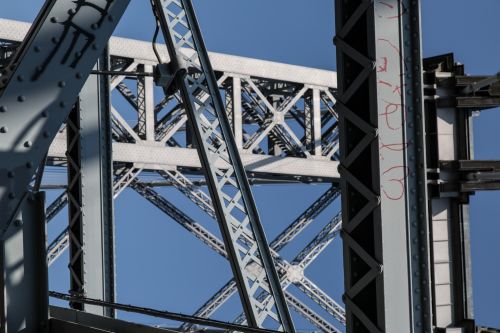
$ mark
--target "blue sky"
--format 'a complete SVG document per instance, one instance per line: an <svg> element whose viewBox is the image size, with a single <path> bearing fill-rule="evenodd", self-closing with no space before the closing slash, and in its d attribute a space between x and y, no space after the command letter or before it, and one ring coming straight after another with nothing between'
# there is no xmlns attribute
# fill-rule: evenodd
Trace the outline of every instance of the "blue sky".
<svg viewBox="0 0 500 333"><path fill-rule="evenodd" d="M231 277L227 263L133 192L127 191L116 201L118 301L163 309L191 313ZM333 0L312 0L308 1L288 0L196 0L195 5L208 48L213 51L326 69L335 70L335 49L331 42L334 34L333 11ZM422 8L424 57L453 52L457 61L464 63L468 74L492 74L500 71L500 37L498 37L500 4L499 0L468 1L464 0L424 0ZM478 324L500 327L500 284L495 280L500 274L500 244L497 240L500 233L500 192L477 193L471 200L471 219L475 310ZM278 186L255 186L254 192L270 240L327 188L323 185L308 186L282 185ZM341 251L340 242L336 241L307 272L310 277L339 301L342 290ZM474 123L475 154L477 159L498 159L500 155L499 109L482 112ZM130 7L115 33L120 36L147 40L151 39L154 24L148 0L132 0ZM22 0L22 6L15 2L3 1L1 17L31 21L43 2L39 0ZM217 226L174 190L162 189L163 194L217 234ZM306 244L337 209L334 205L318 219L298 241L283 252L286 259L294 256L301 246ZM65 292L68 288L67 257L61 257L51 270L51 288ZM217 318L228 320L237 315L241 307L234 298L230 304L217 313ZM53 234L62 227L66 217L63 212L48 232ZM161 323L152 319L127 315L120 315L124 318L150 323ZM298 329L311 328L305 321L297 320Z"/></svg>

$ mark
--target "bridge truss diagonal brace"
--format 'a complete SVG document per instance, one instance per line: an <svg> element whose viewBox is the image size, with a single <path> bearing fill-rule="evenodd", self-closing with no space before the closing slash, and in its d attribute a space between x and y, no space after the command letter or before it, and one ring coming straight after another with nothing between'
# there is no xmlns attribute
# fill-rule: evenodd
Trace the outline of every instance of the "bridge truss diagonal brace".
<svg viewBox="0 0 500 333"><path fill-rule="evenodd" d="M164 35L171 61L171 66L176 74L184 72L183 75L175 75L176 84L181 94L205 174L216 213L221 229L233 272L236 280L247 322L252 327L263 327L264 321L271 319L278 325L274 327L291 333L295 331L280 282L250 188L225 109L222 101L217 83L200 31L191 2L183 0L152 0L152 4L156 17ZM238 239L243 231L250 233L254 239L254 246L249 247ZM261 303L257 297L262 289L272 296L268 303ZM247 266L255 265L254 274L248 274ZM217 161L228 165L223 169L217 167ZM232 228L233 223L239 224L239 228Z"/></svg>
<svg viewBox="0 0 500 333"><path fill-rule="evenodd" d="M336 0L336 25L337 65L339 77L337 107L341 132L341 158L340 163L342 194L345 294L348 332L432 332L432 293L430 289L429 244L424 123L420 34L419 1L397 0L356 1Z"/></svg>

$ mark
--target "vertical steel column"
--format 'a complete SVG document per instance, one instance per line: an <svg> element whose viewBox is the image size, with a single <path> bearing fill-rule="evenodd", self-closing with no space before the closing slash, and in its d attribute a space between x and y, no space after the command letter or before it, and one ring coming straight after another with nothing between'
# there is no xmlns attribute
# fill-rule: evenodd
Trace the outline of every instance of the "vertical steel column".
<svg viewBox="0 0 500 333"><path fill-rule="evenodd" d="M432 244L433 254L432 258L435 319L436 326L443 329L449 327L463 327L467 333L475 331L473 319L472 288L470 246L468 193L441 193L436 185L431 201L432 213ZM472 143L472 122L471 111L457 108L450 103L444 102L452 100L460 93L455 85L455 75L464 75L463 66L455 65L452 54L425 59L426 71L425 75L427 130L429 148L427 152L429 168L435 170L439 170L439 161L468 160L473 158ZM439 179L446 181L456 181L457 174L440 170Z"/></svg>
<svg viewBox="0 0 500 333"><path fill-rule="evenodd" d="M4 333L24 332L29 333L41 332L48 326L48 276L46 258L45 205L45 193L30 193L24 202L20 213L16 216L15 220L5 234L2 257L4 282L2 286L2 292L5 298L5 303L0 303L1 315L0 331Z"/></svg>
<svg viewBox="0 0 500 333"><path fill-rule="evenodd" d="M242 108L242 101L241 78L237 77L232 77L232 117L234 138L237 147L240 151L243 147L243 131Z"/></svg>
<svg viewBox="0 0 500 333"><path fill-rule="evenodd" d="M112 163L109 102L109 86L107 76L90 76L80 94L80 101L70 115L67 122L68 150L68 180L70 255L71 292L82 296L114 302L115 288L114 247ZM96 306L77 304L72 304L75 308L102 315L113 316L113 310ZM106 54L100 58L97 65L98 70L108 70L108 58Z"/></svg>
<svg viewBox="0 0 500 333"><path fill-rule="evenodd" d="M419 1L396 0L382 1L358 1L336 0L337 62L339 78L337 108L340 117L341 145L342 206L344 219L343 232L344 247L345 293L348 332L432 332L432 327L429 252L424 120L422 90Z"/></svg>
<svg viewBox="0 0 500 333"><path fill-rule="evenodd" d="M313 88L312 100L313 104L312 103L313 109L313 117L312 115L313 120L314 152L314 156L322 156L322 141L321 143L322 135L321 107L320 93L320 89Z"/></svg>
<svg viewBox="0 0 500 333"><path fill-rule="evenodd" d="M170 65L183 101L196 142L198 151L208 184L217 218L220 225L225 245L241 298L243 307L248 324L253 327L263 327L270 319L280 328L290 333L294 332L293 323L286 304L285 298L251 191L238 151L224 107L217 83L191 2L187 0L151 0L154 10L162 30L172 61ZM272 296L263 303L258 296L262 290ZM249 238L252 242L246 242L242 235ZM169 93L166 86L164 92Z"/></svg>
<svg viewBox="0 0 500 333"><path fill-rule="evenodd" d="M314 116L313 95L310 91L304 94L304 129L305 145L308 152L313 153L314 149L314 120L313 122Z"/></svg>
<svg viewBox="0 0 500 333"><path fill-rule="evenodd" d="M139 76L137 80L137 89L138 123L138 135L144 140L151 141L155 141L155 115L154 90L154 82L152 77L148 76ZM139 72L153 72L153 66L149 65L141 65L137 67Z"/></svg>

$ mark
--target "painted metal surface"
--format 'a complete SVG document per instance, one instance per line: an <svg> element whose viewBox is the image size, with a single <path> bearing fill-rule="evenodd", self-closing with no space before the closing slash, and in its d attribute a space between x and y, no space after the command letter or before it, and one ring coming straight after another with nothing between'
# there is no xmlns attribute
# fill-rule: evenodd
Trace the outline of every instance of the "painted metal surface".
<svg viewBox="0 0 500 333"><path fill-rule="evenodd" d="M67 194L69 204L68 229L69 233L70 259L69 267L71 291L74 295L83 295L87 297L113 302L115 297L114 237L112 167L109 101L109 85L108 78L104 76L90 76L80 94L79 101L68 118L66 124L68 146L67 150L68 184ZM75 304L74 308L101 315L114 316L113 311L93 305ZM102 55L95 66L100 71L108 68L108 55ZM55 249L58 255L60 245L57 245ZM60 243L65 239L59 239Z"/></svg>
<svg viewBox="0 0 500 333"><path fill-rule="evenodd" d="M295 331L265 235L231 129L220 94L216 80L191 2L173 0L161 1L152 1L153 10L164 35L171 61L172 74L181 95L204 171L228 256L241 299L247 322L250 327L264 327L264 321L273 320L277 322L276 328L292 333ZM183 47L192 50L192 55L187 56L180 52ZM263 300L257 297L261 291L270 296ZM249 244L241 238L244 234L252 240ZM225 170L217 166L217 162L227 164ZM170 87L163 87L167 94Z"/></svg>
<svg viewBox="0 0 500 333"><path fill-rule="evenodd" d="M68 114L96 60L102 52L116 25L130 1L109 1L101 8L101 1L80 3L68 0L47 2L13 61L12 72L2 75L0 103L0 109L2 114L0 147L2 166L0 173L0 230L5 231L26 194L28 184L37 167L44 157L52 139ZM57 77L51 73L58 73Z"/></svg>
<svg viewBox="0 0 500 333"><path fill-rule="evenodd" d="M348 332L431 332L432 328L428 227L423 101L419 5L419 1L338 1L336 3L337 49L337 60L340 79L337 105L341 129L341 167L344 221L344 255L345 295ZM370 173L362 165L371 165Z"/></svg>

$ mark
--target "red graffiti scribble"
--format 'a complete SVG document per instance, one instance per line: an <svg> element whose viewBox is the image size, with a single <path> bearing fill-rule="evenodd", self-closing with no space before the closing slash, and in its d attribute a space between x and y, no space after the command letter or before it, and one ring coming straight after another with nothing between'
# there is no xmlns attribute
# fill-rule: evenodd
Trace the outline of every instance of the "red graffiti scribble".
<svg viewBox="0 0 500 333"><path fill-rule="evenodd" d="M389 86L387 87L392 87L392 84L388 82L383 80L379 80L378 83L384 85Z"/></svg>
<svg viewBox="0 0 500 333"><path fill-rule="evenodd" d="M382 190L386 198L390 200L396 201L402 199L404 195L405 185L405 180L408 176L410 169L405 166L394 166L382 172L382 176L385 176L389 174L393 174L399 172L395 170L403 170L403 176L399 178L391 178L384 181L385 184L395 183L399 184L400 189L394 193L388 193L382 184ZM396 177L400 177L397 174Z"/></svg>
<svg viewBox="0 0 500 333"><path fill-rule="evenodd" d="M387 149L393 151L403 151L407 148L408 148L410 144L408 142L398 143L385 144L381 142L380 141L380 146L379 150Z"/></svg>
<svg viewBox="0 0 500 333"><path fill-rule="evenodd" d="M388 62L388 58L386 57L381 58L383 59L383 64L379 65L377 71L378 73L383 72L387 72Z"/></svg>
<svg viewBox="0 0 500 333"><path fill-rule="evenodd" d="M401 57L401 53L399 48L390 41L388 39L382 38L378 38L378 41L387 43L398 55L399 56Z"/></svg>
<svg viewBox="0 0 500 333"><path fill-rule="evenodd" d="M401 2L401 0L398 2L402 8L401 12L396 15L390 16L384 16L377 13L377 16L380 18L384 18L389 20L399 18L403 16L406 12L407 11L405 7ZM378 1L378 3L385 6L391 10L393 10L394 12L395 6L383 1Z"/></svg>
<svg viewBox="0 0 500 333"><path fill-rule="evenodd" d="M393 93L400 95L399 96L403 95L402 94L402 87L399 85L398 85L394 88Z"/></svg>
<svg viewBox="0 0 500 333"><path fill-rule="evenodd" d="M391 9L395 8L394 7L394 6L383 1L379 1L379 3L386 6Z"/></svg>
<svg viewBox="0 0 500 333"><path fill-rule="evenodd" d="M384 112L378 115L385 118L385 122L387 127L392 130L397 131L395 130L400 130L402 127L402 121L401 119L401 123L398 123L398 127L393 126L390 122L391 115L395 114L396 113L396 115L400 114L396 112L400 111L401 111L402 107L402 103L394 103L383 100L386 104L385 108L385 112Z"/></svg>

